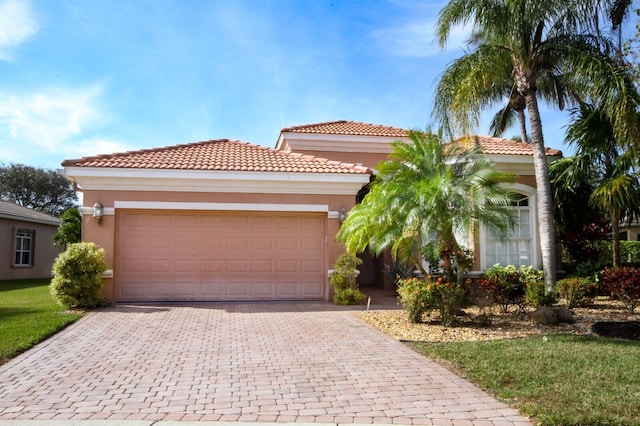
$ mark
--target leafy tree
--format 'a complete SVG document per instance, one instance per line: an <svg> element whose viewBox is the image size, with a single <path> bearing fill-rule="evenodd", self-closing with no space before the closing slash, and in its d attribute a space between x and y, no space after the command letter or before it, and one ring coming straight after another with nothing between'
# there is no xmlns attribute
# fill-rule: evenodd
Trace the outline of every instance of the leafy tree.
<svg viewBox="0 0 640 426"><path fill-rule="evenodd" d="M511 75L514 89L524 98L530 123L538 195L537 202L540 244L547 292L552 292L556 277L555 232L553 226L553 203L538 102L553 93L557 93L556 106L569 93L588 99L600 99L603 110L610 119L618 140L633 144L637 143L639 132L635 108L640 103L629 71L616 60L615 46L596 31L602 12L609 13L617 1L611 0L450 0L440 13L435 32L441 45L445 45L453 28L459 25L473 25L480 42L474 49L452 63L445 71L436 89L434 115L452 132L470 133L477 124L483 108L497 103L496 87L503 97L505 76Z"/></svg>
<svg viewBox="0 0 640 426"><path fill-rule="evenodd" d="M569 191L583 187L585 183L593 188L588 198L589 206L607 215L611 225L613 245L613 267L620 265L619 223L622 219L640 216L640 183L638 179L638 168L637 159L628 152L622 150L618 144L610 121L601 109L585 103L571 112L575 119L568 128L566 141L577 149L574 156L562 159L550 166L550 172L555 185Z"/></svg>
<svg viewBox="0 0 640 426"><path fill-rule="evenodd" d="M53 237L53 242L54 246L64 249L69 245L75 243L79 243L81 240L82 217L77 207L73 207L63 212L60 217L61 221L57 232Z"/></svg>
<svg viewBox="0 0 640 426"><path fill-rule="evenodd" d="M420 254L430 245L443 261L447 280L454 280L454 265L467 261L461 238L467 238L480 222L500 233L505 233L516 223L509 206L515 195L502 184L513 182L515 177L511 174L496 171L492 163L477 150L464 150L461 146L441 144L441 135L412 131L409 135L410 143L399 141L392 143L393 152L388 160L376 165L379 172L363 202L354 207L340 229L338 236L350 253L360 253L368 248L377 254L389 248L394 259L410 260L417 268L421 269ZM461 278L462 268L458 268L458 283Z"/></svg>
<svg viewBox="0 0 640 426"><path fill-rule="evenodd" d="M70 181L55 171L19 164L0 165L0 199L18 204L45 213L55 216L59 216L64 211L74 206L77 202L76 193Z"/></svg>

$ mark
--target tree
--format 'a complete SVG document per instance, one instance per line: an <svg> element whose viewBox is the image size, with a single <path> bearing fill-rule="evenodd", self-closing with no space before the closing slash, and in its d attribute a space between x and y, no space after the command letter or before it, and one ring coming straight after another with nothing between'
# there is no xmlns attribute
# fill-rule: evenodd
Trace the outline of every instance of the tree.
<svg viewBox="0 0 640 426"><path fill-rule="evenodd" d="M70 181L52 170L37 168L20 164L0 165L0 200L11 202L45 213L55 216L59 216L64 211L76 205L77 201L76 193Z"/></svg>
<svg viewBox="0 0 640 426"><path fill-rule="evenodd" d="M480 223L500 233L504 233L513 227L515 219L509 206L514 197L513 193L502 184L514 182L515 177L511 174L496 171L490 161L481 155L478 150L463 150L459 145L442 145L440 135L413 131L409 135L410 143L399 141L392 144L393 151L389 159L376 166L379 172L372 184L371 189L362 202L354 207L340 229L338 239L343 242L349 253L360 253L368 248L378 254L390 248L393 257L411 261L416 267L421 269L420 255L425 247L432 245L444 263L444 269L448 280L454 280L454 264L462 262L464 242L460 238L467 238L472 230ZM458 268L458 281L461 276L461 268Z"/></svg>
<svg viewBox="0 0 640 426"><path fill-rule="evenodd" d="M53 242L54 246L64 249L70 244L82 242L81 241L82 217L77 207L72 207L62 213L60 217L61 221L57 232L53 237Z"/></svg>
<svg viewBox="0 0 640 426"><path fill-rule="evenodd" d="M602 110L590 104L584 103L572 111L574 120L568 127L566 140L572 146L576 147L575 155L558 161L550 166L550 172L553 184L569 192L584 187L585 183L593 188L587 200L590 206L607 215L611 225L614 268L620 264L619 223L624 218L631 218L640 216L640 183L638 179L638 161L628 152L622 150L615 137L611 123Z"/></svg>
<svg viewBox="0 0 640 426"><path fill-rule="evenodd" d="M639 102L630 73L615 59L615 48L610 41L591 31L599 22L600 11L609 12L616 2L612 0L451 0L440 12L435 31L441 45L445 45L452 29L458 25L472 24L482 42L470 52L452 63L444 73L436 89L434 115L452 132L470 133L477 125L480 113L484 107L493 105L496 101L492 87L504 88L504 76L510 73L516 91L524 97L530 125L537 190L537 208L539 227L539 238L542 254L546 291L551 293L556 279L556 258L552 195L546 157L538 101L552 93L581 95L583 99L599 99L606 115L611 118L612 127L619 141L636 144L640 134L635 110ZM567 89L563 91L551 90L548 85Z"/></svg>

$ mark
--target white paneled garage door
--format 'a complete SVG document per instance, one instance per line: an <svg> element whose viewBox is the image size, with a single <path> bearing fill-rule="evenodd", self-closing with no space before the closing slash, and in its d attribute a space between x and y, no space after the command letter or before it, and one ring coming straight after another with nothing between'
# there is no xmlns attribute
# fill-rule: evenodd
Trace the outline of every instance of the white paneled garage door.
<svg viewBox="0 0 640 426"><path fill-rule="evenodd" d="M324 265L326 214L310 213L233 212L153 211L117 210L115 289L117 301L234 301L257 300L320 300L324 298L327 267Z"/></svg>

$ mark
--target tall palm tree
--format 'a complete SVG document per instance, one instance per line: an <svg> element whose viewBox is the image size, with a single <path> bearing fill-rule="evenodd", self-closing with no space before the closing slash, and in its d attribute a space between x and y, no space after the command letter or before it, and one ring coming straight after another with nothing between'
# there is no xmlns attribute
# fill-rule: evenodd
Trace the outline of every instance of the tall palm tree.
<svg viewBox="0 0 640 426"><path fill-rule="evenodd" d="M453 145L442 145L441 135L412 131L409 135L410 143L400 141L392 143L393 151L390 158L377 166L379 172L364 200L353 208L340 230L338 237L345 245L348 252L355 253L362 252L368 248L378 254L390 248L393 257L411 261L417 267L421 269L419 255L422 250L434 237L438 255L443 261L447 279L454 280L454 263L461 260L464 243L460 238L467 238L471 230L480 222L500 233L506 233L516 222L509 206L515 195L502 184L515 181L514 175L495 171L491 162L481 155L478 150L465 150ZM462 275L458 268L458 281Z"/></svg>
<svg viewBox="0 0 640 426"><path fill-rule="evenodd" d="M619 232L619 223L624 218L638 217L640 213L640 183L638 179L638 161L628 152L622 150L616 140L610 121L600 109L589 104L584 103L572 111L574 120L567 130L567 142L576 148L575 155L558 161L550 166L550 175L554 185L566 191L582 187L585 183L593 188L588 200L590 206L606 214L611 224L613 246L613 265L617 267L620 263Z"/></svg>
<svg viewBox="0 0 640 426"><path fill-rule="evenodd" d="M640 102L628 71L615 60L613 45L606 39L588 33L598 22L598 12L610 10L615 0L451 0L440 12L435 31L441 45L445 45L452 29L458 25L472 24L476 32L481 32L483 42L472 51L452 63L444 73L436 89L434 115L453 132L471 133L477 125L480 111L496 102L495 97L487 96L487 87L500 87L506 73L511 73L516 91L524 97L530 125L537 190L537 205L540 243L547 292L552 292L556 277L556 256L552 197L538 101L554 91L540 91L540 85L550 82L559 82L571 92L581 95L587 99L593 98L602 100L603 111L609 116L618 140L636 144L639 134L635 110Z"/></svg>

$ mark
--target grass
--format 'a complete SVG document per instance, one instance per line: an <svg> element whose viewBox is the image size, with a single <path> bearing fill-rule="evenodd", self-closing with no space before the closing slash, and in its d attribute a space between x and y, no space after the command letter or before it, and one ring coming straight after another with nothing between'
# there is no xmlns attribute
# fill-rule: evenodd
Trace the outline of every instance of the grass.
<svg viewBox="0 0 640 426"><path fill-rule="evenodd" d="M541 425L640 425L640 342L636 342L591 336L576 336L563 334L545 336L533 336L529 338L497 341L438 343L411 343L414 349L433 359L442 360L458 373L466 377Z"/></svg>
<svg viewBox="0 0 640 426"><path fill-rule="evenodd" d="M38 280L22 280L0 281L0 366L15 356L47 338L81 317L82 313L69 313L54 300L49 292L50 279L42 279Z"/></svg>

